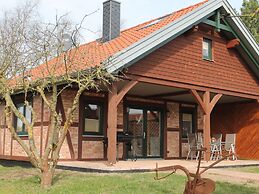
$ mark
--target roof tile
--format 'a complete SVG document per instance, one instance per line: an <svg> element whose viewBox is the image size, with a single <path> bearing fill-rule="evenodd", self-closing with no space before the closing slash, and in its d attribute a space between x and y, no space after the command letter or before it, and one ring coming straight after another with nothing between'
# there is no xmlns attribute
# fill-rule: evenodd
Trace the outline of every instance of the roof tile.
<svg viewBox="0 0 259 194"><path fill-rule="evenodd" d="M188 13L202 5L209 0L205 0L205 1L183 9L177 11L159 18L154 19L122 31L121 32L120 36L108 42L103 43L98 40L90 42L86 44L81 45L78 50L80 54L76 54L76 60L81 61L77 64L73 64L71 68L72 71L84 70L90 67L94 67L99 65L105 60L109 57L126 48L132 44L140 40L163 27L177 19L182 16ZM30 73L33 79L41 78L44 76L48 76L48 72L46 66L46 64L42 64L35 68L30 71ZM55 70L55 75L61 75L65 73L64 65L62 66L61 60L56 59L52 59L49 63L48 67L58 64Z"/></svg>

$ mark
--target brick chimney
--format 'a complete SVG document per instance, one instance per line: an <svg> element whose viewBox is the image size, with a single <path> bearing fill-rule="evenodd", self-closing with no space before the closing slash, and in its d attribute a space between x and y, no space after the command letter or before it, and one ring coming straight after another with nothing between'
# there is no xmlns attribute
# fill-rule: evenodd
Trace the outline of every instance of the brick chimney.
<svg viewBox="0 0 259 194"><path fill-rule="evenodd" d="M103 34L102 41L105 42L109 41L119 36L120 36L120 2L113 0L108 0L104 2L103 3Z"/></svg>

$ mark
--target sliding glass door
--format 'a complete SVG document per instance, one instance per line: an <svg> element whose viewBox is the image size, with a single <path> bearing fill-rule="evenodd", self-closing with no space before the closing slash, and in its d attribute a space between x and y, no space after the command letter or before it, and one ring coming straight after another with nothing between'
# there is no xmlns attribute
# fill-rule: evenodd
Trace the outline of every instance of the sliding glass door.
<svg viewBox="0 0 259 194"><path fill-rule="evenodd" d="M158 158L162 156L162 131L163 125L162 118L162 110L157 109L139 108L135 108L127 107L127 131L134 136L130 146L128 147L127 154L128 158L132 157L131 156L139 158Z"/></svg>

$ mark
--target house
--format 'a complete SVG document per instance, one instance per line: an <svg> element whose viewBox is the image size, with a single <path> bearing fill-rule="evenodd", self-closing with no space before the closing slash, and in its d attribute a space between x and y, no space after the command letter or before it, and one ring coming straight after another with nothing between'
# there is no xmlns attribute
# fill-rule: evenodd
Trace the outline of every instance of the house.
<svg viewBox="0 0 259 194"><path fill-rule="evenodd" d="M109 60L106 70L120 77L120 81L113 83L110 90L100 92L90 91L85 91L81 98L79 108L60 153L61 160L106 160L110 163L115 163L117 159L128 159L135 156L139 158L154 158L173 159L187 157L187 133L203 132L204 138L204 146L209 148L211 134L222 133L224 138L225 133L236 133L236 151L240 159L259 159L259 48L258 44L238 17L234 17L235 13L233 9L226 0L208 0L125 30L120 32L120 2L109 0L104 3L103 36L101 40L97 40L81 46L85 51L89 67L98 65L103 62ZM37 145L42 154L45 147L49 122L49 111L43 100L38 95L32 99L33 106L37 111L38 115L34 130L37 141ZM0 159L26 160L26 156L17 142L13 140L2 117L0 135ZM61 95L59 99L59 108L64 117L66 110L71 104L71 99L75 94L75 90L67 89ZM14 121L16 127L21 133L23 140L27 141L26 132L19 123ZM126 141L129 137L133 138L130 146ZM21 104L21 110L26 114L26 107ZM205 155L205 159L209 159L209 150ZM77 67L82 69L87 67Z"/></svg>

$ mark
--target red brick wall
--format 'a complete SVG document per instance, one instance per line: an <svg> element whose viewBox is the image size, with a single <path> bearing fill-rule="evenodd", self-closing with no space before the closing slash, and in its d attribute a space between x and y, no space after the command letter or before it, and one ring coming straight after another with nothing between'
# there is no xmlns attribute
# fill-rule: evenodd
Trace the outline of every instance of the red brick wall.
<svg viewBox="0 0 259 194"><path fill-rule="evenodd" d="M175 158L179 157L179 140L180 142L179 136L179 132L173 131L167 131L167 155L165 155L169 158Z"/></svg>
<svg viewBox="0 0 259 194"><path fill-rule="evenodd" d="M180 133L179 112L179 103L175 103L169 102L167 104L167 125L166 129L167 133L167 140L166 138L167 150L166 157L171 158L179 157L180 147L179 149ZM169 131L171 130L176 130L174 131Z"/></svg>
<svg viewBox="0 0 259 194"><path fill-rule="evenodd" d="M232 91L252 94L259 95L259 85L255 76L241 58L238 52L234 49L227 49L226 46L227 40L216 33L213 35L200 30L188 35L182 35L163 46L139 61L128 69L128 73L131 74L169 81L174 81L182 83L208 87ZM204 60L202 58L202 43L203 37L207 37L213 40L213 62Z"/></svg>
<svg viewBox="0 0 259 194"><path fill-rule="evenodd" d="M103 147L104 149L103 142L101 141L83 141L82 146L82 159L103 159L104 157L104 151Z"/></svg>
<svg viewBox="0 0 259 194"><path fill-rule="evenodd" d="M45 103L42 112L42 100L40 96L34 96L33 101L33 108L35 112L35 122L38 125L34 127L34 137L36 146L40 152L44 152L46 144L47 135L49 118L50 118L50 112L48 108ZM12 139L9 130L5 126L5 120L3 110L4 112L4 105L0 103L0 158L7 158L16 159L21 156L25 157L26 154L16 140ZM71 135L71 139L75 154L77 159L78 147L78 127L71 127L69 131L70 131ZM64 91L63 97L63 101L65 112L71 106L73 95L76 93L69 91ZM60 155L62 159L71 159L71 155L67 143L66 139L64 143L61 150ZM78 109L75 115L75 122L78 122ZM41 122L43 122L44 126L40 126ZM23 141L28 142L25 137ZM47 98L50 98L50 95L47 95ZM43 113L43 118L42 116Z"/></svg>
<svg viewBox="0 0 259 194"><path fill-rule="evenodd" d="M239 158L244 159L259 159L259 143L258 145L259 139L259 103L255 102L253 103L243 103L235 104L217 105L214 110L211 117L211 121L212 133L222 133L224 139L226 133L237 133L236 140L236 150Z"/></svg>

